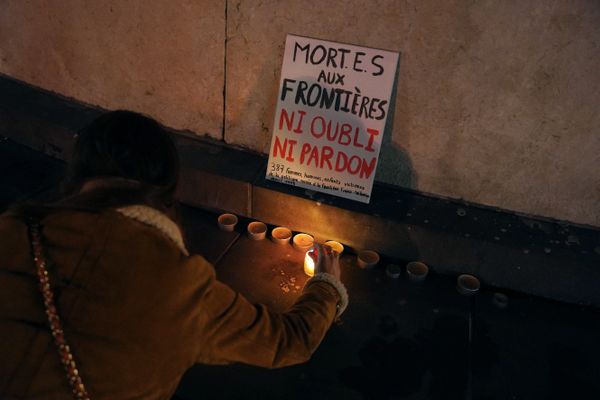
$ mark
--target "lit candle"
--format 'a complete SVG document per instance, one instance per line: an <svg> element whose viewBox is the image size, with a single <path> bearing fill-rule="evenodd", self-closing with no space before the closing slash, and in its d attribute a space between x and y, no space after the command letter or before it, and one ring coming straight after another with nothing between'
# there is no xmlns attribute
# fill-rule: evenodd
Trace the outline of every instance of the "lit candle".
<svg viewBox="0 0 600 400"><path fill-rule="evenodd" d="M293 241L293 245L296 250L300 251L305 252L312 248L314 244L314 240L313 236L307 234L301 233L299 233L294 236Z"/></svg>
<svg viewBox="0 0 600 400"><path fill-rule="evenodd" d="M331 240L324 243L324 245L329 247L340 255L342 254L344 250L344 246L340 243L336 241Z"/></svg>
<svg viewBox="0 0 600 400"><path fill-rule="evenodd" d="M314 266L314 261L311 255L311 251L308 251L305 256L304 263L304 272L309 276L313 276L314 274L315 264Z"/></svg>

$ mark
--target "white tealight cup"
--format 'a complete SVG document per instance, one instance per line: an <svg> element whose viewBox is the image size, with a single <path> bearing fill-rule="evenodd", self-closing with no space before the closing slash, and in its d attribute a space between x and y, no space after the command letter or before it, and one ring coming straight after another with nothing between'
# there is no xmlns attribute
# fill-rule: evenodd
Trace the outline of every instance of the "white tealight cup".
<svg viewBox="0 0 600 400"><path fill-rule="evenodd" d="M293 241L293 245L295 249L299 251L306 252L314 245L314 237L308 234L300 233L294 236Z"/></svg>
<svg viewBox="0 0 600 400"><path fill-rule="evenodd" d="M329 247L340 255L342 254L344 250L344 246L340 243L336 241L331 240L324 243L324 245Z"/></svg>
<svg viewBox="0 0 600 400"><path fill-rule="evenodd" d="M406 269L409 280L415 282L419 282L424 280L428 274L429 269L427 265L424 263L416 261L412 261L414 262L410 262L406 265Z"/></svg>
<svg viewBox="0 0 600 400"><path fill-rule="evenodd" d="M364 250L358 253L357 260L358 264L360 268L370 268L374 267L378 263L380 259L379 255L375 251L369 250Z"/></svg>
<svg viewBox="0 0 600 400"><path fill-rule="evenodd" d="M492 300L493 304L502 309L506 308L508 305L508 296L502 293L494 293Z"/></svg>
<svg viewBox="0 0 600 400"><path fill-rule="evenodd" d="M262 240L266 237L267 227L264 223L258 221L254 221L249 224L247 228L249 238L253 240Z"/></svg>
<svg viewBox="0 0 600 400"><path fill-rule="evenodd" d="M221 230L230 232L233 231L238 221L238 219L236 215L228 213L223 213L225 214L221 214L218 218L218 223L219 227Z"/></svg>
<svg viewBox="0 0 600 400"><path fill-rule="evenodd" d="M401 267L395 264L389 264L386 268L386 274L389 278L396 279L400 277L401 273Z"/></svg>
<svg viewBox="0 0 600 400"><path fill-rule="evenodd" d="M285 227L277 227L272 230L271 234L271 238L274 243L285 245L283 244L288 244L292 236L292 234L291 230Z"/></svg>
<svg viewBox="0 0 600 400"><path fill-rule="evenodd" d="M478 292L480 288L480 283L479 279L472 275L466 274L461 274L457 279L457 289L461 295L469 296Z"/></svg>

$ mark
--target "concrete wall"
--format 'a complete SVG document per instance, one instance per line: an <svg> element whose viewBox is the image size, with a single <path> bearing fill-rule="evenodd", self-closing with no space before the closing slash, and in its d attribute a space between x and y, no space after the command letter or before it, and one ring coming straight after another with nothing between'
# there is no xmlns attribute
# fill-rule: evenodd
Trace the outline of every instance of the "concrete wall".
<svg viewBox="0 0 600 400"><path fill-rule="evenodd" d="M0 72L43 88L51 90L82 101L110 109L125 108L150 114L169 126L221 138L223 115L224 6L222 1L184 1L154 0L150 1L18 0L0 0Z"/></svg>
<svg viewBox="0 0 600 400"><path fill-rule="evenodd" d="M7 0L0 2L0 73L106 108L129 108L151 114L167 125L216 138L257 151L268 151L284 40L287 32L331 40L401 51L401 56L394 119L386 135L377 180L409 188L530 214L600 226L600 90L600 4L596 1L390 1L192 1L29 1ZM226 105L223 119L223 85L226 80Z"/></svg>

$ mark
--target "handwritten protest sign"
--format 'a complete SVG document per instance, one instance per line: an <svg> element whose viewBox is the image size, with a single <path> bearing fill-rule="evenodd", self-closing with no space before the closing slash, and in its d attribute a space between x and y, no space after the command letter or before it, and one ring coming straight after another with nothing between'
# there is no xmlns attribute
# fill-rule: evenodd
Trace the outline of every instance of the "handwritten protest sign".
<svg viewBox="0 0 600 400"><path fill-rule="evenodd" d="M285 49L266 178L271 180L368 203L370 199L384 129L390 106L390 99L398 62L398 53L332 42L288 34Z"/></svg>

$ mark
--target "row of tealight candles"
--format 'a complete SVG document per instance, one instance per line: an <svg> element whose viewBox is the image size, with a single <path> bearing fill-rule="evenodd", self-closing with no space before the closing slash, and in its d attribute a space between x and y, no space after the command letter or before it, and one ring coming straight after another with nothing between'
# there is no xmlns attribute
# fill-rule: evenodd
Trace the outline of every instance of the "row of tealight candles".
<svg viewBox="0 0 600 400"><path fill-rule="evenodd" d="M305 253L304 268L304 272L309 276L314 276L314 261L310 254L314 246L315 241L313 236L305 233L298 233L292 237L292 232L289 228L280 226L275 228L271 231L271 240L275 243L282 245L287 245L292 240L293 247L299 251ZM253 240L262 240L266 238L267 229L267 225L259 221L253 221L248 224L247 229L248 237ZM233 231L239 219L233 214L227 213L218 216L218 223L221 230L226 231ZM344 247L341 243L332 240L324 242L324 245L329 247L340 255L344 252Z"/></svg>
<svg viewBox="0 0 600 400"><path fill-rule="evenodd" d="M297 250L305 253L304 266L304 272L309 276L314 276L314 261L310 254L314 245L314 236L304 233L298 233L292 237L292 231L286 227L276 227L271 232L271 239L275 244L286 245L292 240L293 247ZM478 278L468 274L461 274L457 280L457 290L464 295L470 295L478 292L480 285ZM429 271L427 264L417 261L411 261L406 266L406 270L409 280L417 282L424 281ZM379 263L380 257L377 252L370 250L362 250L357 255L357 263L360 268L366 269L371 268ZM248 224L247 229L248 237L253 240L261 240L266 239L267 225L259 221L253 221ZM226 213L218 216L218 225L222 231L233 231L238 221L237 215ZM395 264L389 264L386 268L386 275L394 279L399 277L401 273L401 267ZM341 243L332 240L323 243L339 254L343 253L344 247Z"/></svg>

